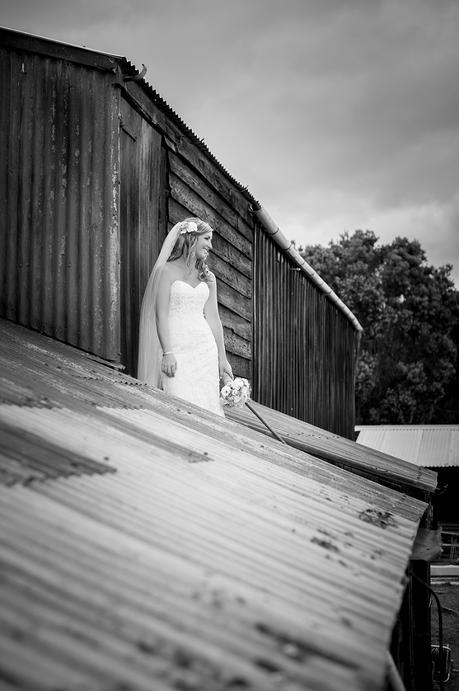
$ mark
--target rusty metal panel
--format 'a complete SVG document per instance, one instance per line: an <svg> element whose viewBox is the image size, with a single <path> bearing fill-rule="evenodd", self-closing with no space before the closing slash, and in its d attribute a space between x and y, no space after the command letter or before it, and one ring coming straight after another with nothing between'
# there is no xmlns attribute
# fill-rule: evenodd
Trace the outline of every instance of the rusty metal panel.
<svg viewBox="0 0 459 691"><path fill-rule="evenodd" d="M32 467L34 451L20 443L26 434L38 436L42 442L116 471L91 476L81 470L66 479L38 481L32 476L10 488L0 482L2 572L0 645L3 677L22 687L81 689L100 688L233 690L382 691L385 687L387 648L404 590L404 575L425 503L348 472L146 386L111 369L82 352L5 321L0 327L0 370L2 374L0 426L19 440L14 454L1 436L1 466Z"/></svg>
<svg viewBox="0 0 459 691"><path fill-rule="evenodd" d="M1 146L6 162L0 181L0 205L2 209L2 250L0 258L1 303L0 312L3 316L114 361L119 361L119 250L118 207L119 150L118 93L111 85L112 75L71 62L9 47L0 50L2 97L0 101Z"/></svg>
<svg viewBox="0 0 459 691"><path fill-rule="evenodd" d="M357 426L355 430L359 432L358 443L407 461L418 467L459 467L459 425L440 425L367 425Z"/></svg>
<svg viewBox="0 0 459 691"><path fill-rule="evenodd" d="M275 244L258 226L255 233L254 266L254 398L260 403L339 434L351 438L354 430L354 369L357 334L351 323Z"/></svg>

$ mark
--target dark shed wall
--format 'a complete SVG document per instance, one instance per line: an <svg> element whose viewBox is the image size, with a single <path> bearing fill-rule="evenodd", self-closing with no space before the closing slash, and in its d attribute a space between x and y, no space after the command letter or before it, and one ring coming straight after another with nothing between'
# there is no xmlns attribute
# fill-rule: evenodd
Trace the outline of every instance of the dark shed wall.
<svg viewBox="0 0 459 691"><path fill-rule="evenodd" d="M112 75L78 64L14 49L1 48L0 146L2 153L0 185L0 201L2 224L0 238L0 312L3 316L111 360L119 358L119 297L118 172L119 152L118 94L111 86Z"/></svg>
<svg viewBox="0 0 459 691"><path fill-rule="evenodd" d="M137 366L139 319L142 298L152 266L158 255L161 244L166 234L165 191L164 159L165 155L160 134L128 103L122 98L121 103L121 177L120 202L121 276L121 361L125 366L128 373L136 376Z"/></svg>
<svg viewBox="0 0 459 691"><path fill-rule="evenodd" d="M258 226L255 233L254 266L254 369L253 376L254 398L265 405L351 439L354 428L354 365L357 333L349 321Z"/></svg>

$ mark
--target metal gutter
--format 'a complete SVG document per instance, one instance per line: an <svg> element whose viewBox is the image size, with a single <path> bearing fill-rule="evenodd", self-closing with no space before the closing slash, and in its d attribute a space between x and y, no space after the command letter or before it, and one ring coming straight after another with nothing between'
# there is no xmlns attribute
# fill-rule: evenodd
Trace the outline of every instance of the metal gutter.
<svg viewBox="0 0 459 691"><path fill-rule="evenodd" d="M297 265L327 297L349 320L359 334L363 331L363 328L355 316L330 287L319 275L301 256L295 248L292 242L287 239L267 211L260 204L258 208L253 206L252 210L258 221L259 220L267 234L274 240L281 250L293 260Z"/></svg>

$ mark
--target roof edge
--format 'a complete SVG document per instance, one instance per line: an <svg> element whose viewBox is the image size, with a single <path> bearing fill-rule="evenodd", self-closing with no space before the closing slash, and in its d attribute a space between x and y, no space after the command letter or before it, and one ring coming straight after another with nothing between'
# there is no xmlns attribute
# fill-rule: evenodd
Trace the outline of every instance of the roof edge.
<svg viewBox="0 0 459 691"><path fill-rule="evenodd" d="M113 72L116 67L116 64L124 59L123 57L77 44L73 44L47 37L3 26L0 26L0 34L2 45L10 47L27 52L33 52L57 59L64 59L68 61L86 65L97 69L109 72ZM70 55L71 50L74 54Z"/></svg>
<svg viewBox="0 0 459 691"><path fill-rule="evenodd" d="M149 83L144 77L146 69L141 72L126 57L51 38L3 26L0 26L0 37L3 33L3 40L9 35L11 44L15 44L16 48L32 52L38 52L52 57L64 59L83 64L110 72L114 72L117 65L124 76L137 77L136 81L142 86L156 105L165 112L178 127L191 139L198 149L205 153L215 165L246 199L250 207L258 203L246 186L237 181L211 152L203 140L198 137L195 133ZM69 50L74 51L74 55L68 54Z"/></svg>

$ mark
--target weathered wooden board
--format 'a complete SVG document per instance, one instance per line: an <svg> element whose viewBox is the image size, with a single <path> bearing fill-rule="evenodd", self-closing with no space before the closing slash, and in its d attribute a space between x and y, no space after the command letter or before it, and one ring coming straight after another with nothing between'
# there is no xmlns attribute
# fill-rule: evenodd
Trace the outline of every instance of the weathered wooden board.
<svg viewBox="0 0 459 691"><path fill-rule="evenodd" d="M251 343L244 339L239 336L232 328L228 328L224 327L224 331L225 345L228 351L234 354L239 356L250 360L252 356L252 352Z"/></svg>
<svg viewBox="0 0 459 691"><path fill-rule="evenodd" d="M217 254L212 252L209 258L209 266L214 273L224 282L242 295L248 298L252 297L252 280L239 272L236 267L230 265L219 257Z"/></svg>
<svg viewBox="0 0 459 691"><path fill-rule="evenodd" d="M193 139L197 136L182 122L175 122L180 118L163 102L158 104L158 97L152 98L153 91L143 84L129 82L123 85L141 107L145 116L149 118L154 126L166 136L165 143L172 152L179 154L181 159L187 161L191 168L199 173L227 204L230 208L234 209L242 220L238 230L250 240L253 221L250 206L254 201L253 197L246 191L241 191L240 186L224 168L217 162L209 151L200 147Z"/></svg>
<svg viewBox="0 0 459 691"><path fill-rule="evenodd" d="M224 236L220 233L215 233L212 243L213 245L213 252L229 265L229 269L233 268L235 270L241 273L250 279L252 276L252 263L225 240Z"/></svg>
<svg viewBox="0 0 459 691"><path fill-rule="evenodd" d="M243 377L247 379L251 382L253 377L253 372L252 361L245 358L240 357L228 351L228 358L232 367L233 372L234 376Z"/></svg>
<svg viewBox="0 0 459 691"><path fill-rule="evenodd" d="M252 342L252 327L251 322L241 317L225 307L224 305L220 305L219 308L220 317L223 325L228 328L233 330L240 336L247 341Z"/></svg>
<svg viewBox="0 0 459 691"><path fill-rule="evenodd" d="M239 293L235 291L229 286L217 277L218 295L218 299L223 305L240 317L244 318L245 320L250 321L252 317L252 301L248 298L246 298ZM233 325L236 331L236 321Z"/></svg>
<svg viewBox="0 0 459 691"><path fill-rule="evenodd" d="M212 207L210 207L198 196L178 179L171 175L169 179L171 188L171 197L183 207L189 210L189 215L195 215L209 223L220 237L224 238L228 246L227 250L228 256L234 258L233 261L240 271L251 275L251 259L252 249L249 243L215 213Z"/></svg>
<svg viewBox="0 0 459 691"><path fill-rule="evenodd" d="M245 243L236 237L233 238L233 244L244 252L250 255L253 238L253 227L248 225L227 201L212 189L207 180L198 172L190 167L189 163L184 161L173 152L169 150L169 160L170 170L185 184L197 194L227 222L230 227L236 229L239 234L243 236Z"/></svg>
<svg viewBox="0 0 459 691"><path fill-rule="evenodd" d="M181 136L179 141L176 143L177 151L182 157L190 162L197 171L198 169L205 178L228 203L231 207L235 208L248 226L252 226L253 220L250 211L250 206L253 202L253 198L249 195L245 196L238 190L235 184L231 182L229 174L223 175L212 160L197 148L195 144L189 139Z"/></svg>

